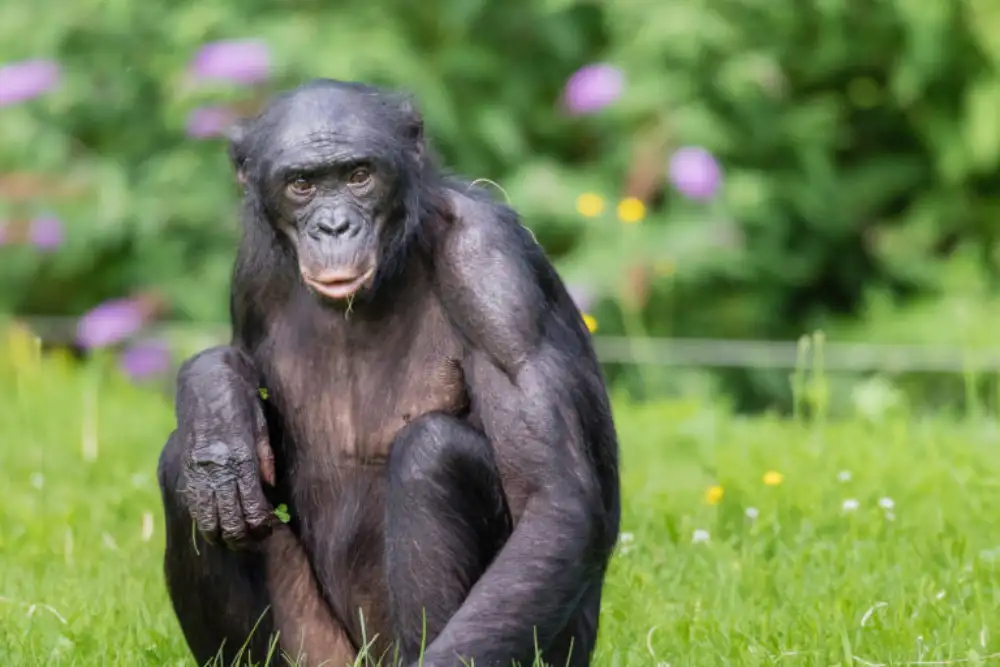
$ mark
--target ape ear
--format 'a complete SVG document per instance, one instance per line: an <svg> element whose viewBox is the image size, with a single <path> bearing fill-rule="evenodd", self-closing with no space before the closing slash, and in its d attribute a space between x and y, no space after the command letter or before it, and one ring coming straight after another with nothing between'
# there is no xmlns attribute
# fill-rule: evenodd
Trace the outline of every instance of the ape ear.
<svg viewBox="0 0 1000 667"><path fill-rule="evenodd" d="M412 149L418 162L422 160L424 152L424 128L423 119L412 98L407 96L400 99L400 110L404 118L404 132L406 137L411 143Z"/></svg>
<svg viewBox="0 0 1000 667"><path fill-rule="evenodd" d="M248 141L250 120L246 118L240 118L233 121L224 131L224 135L228 141L228 154L236 174L237 179L241 186L246 183L246 168L248 156Z"/></svg>

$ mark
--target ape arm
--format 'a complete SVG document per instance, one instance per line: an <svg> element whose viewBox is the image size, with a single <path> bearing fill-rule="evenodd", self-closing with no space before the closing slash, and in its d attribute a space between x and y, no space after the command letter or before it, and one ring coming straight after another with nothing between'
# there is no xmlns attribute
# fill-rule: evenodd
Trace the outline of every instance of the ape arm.
<svg viewBox="0 0 1000 667"><path fill-rule="evenodd" d="M205 350L185 362L179 370L175 406L178 430L185 449L184 456L187 505L200 531L206 538L214 541L220 538L228 545L238 548L252 538L259 538L269 533L276 520L263 493L261 478L273 484L274 472L273 456L267 439L267 427L259 397L256 374L248 357L234 347L222 346Z"/></svg>
<svg viewBox="0 0 1000 667"><path fill-rule="evenodd" d="M436 255L439 291L450 318L473 349L468 385L487 434L493 443L505 481L512 480L519 497L511 500L520 516L511 538L424 655L423 665L430 667L457 665L456 655L483 667L508 664L512 658L531 664L536 644L543 649L564 626L590 583L601 574L617 533L617 501L607 502L609 491L617 490L617 469L599 470L594 460L614 460L588 449L597 446L617 454L604 388L578 312L556 297L555 275L538 247L510 210L455 195L455 219Z"/></svg>

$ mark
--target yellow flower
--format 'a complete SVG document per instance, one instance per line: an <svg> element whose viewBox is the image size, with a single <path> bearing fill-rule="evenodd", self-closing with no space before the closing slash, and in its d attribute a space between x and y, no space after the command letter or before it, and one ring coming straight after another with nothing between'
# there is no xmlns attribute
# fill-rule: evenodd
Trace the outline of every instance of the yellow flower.
<svg viewBox="0 0 1000 667"><path fill-rule="evenodd" d="M646 211L644 203L640 199L633 197L623 199L619 202L617 211L619 219L624 223L629 224L633 224L642 220L645 216Z"/></svg>
<svg viewBox="0 0 1000 667"><path fill-rule="evenodd" d="M714 505L719 503L724 495L724 491L723 487L716 485L717 486L712 486L707 489L705 495L705 501L707 504Z"/></svg>
<svg viewBox="0 0 1000 667"><path fill-rule="evenodd" d="M780 472L774 471L769 471L763 475L763 480L764 484L771 486L776 486L781 484L784 478Z"/></svg>
<svg viewBox="0 0 1000 667"><path fill-rule="evenodd" d="M583 319L589 331L592 333L597 330L598 326L596 319L591 315L584 313L583 315Z"/></svg>
<svg viewBox="0 0 1000 667"><path fill-rule="evenodd" d="M654 270L659 276L670 277L676 273L676 266L674 262L669 260L662 260L664 261L659 261L654 264Z"/></svg>
<svg viewBox="0 0 1000 667"><path fill-rule="evenodd" d="M586 217L595 217L601 214L604 210L605 204L603 198L596 194L592 193L584 193L579 196L576 201L576 210L582 215Z"/></svg>
<svg viewBox="0 0 1000 667"><path fill-rule="evenodd" d="M4 333L6 338L7 356L12 362L15 369L24 371L38 367L41 355L41 342L37 335L27 326L16 321L8 327Z"/></svg>

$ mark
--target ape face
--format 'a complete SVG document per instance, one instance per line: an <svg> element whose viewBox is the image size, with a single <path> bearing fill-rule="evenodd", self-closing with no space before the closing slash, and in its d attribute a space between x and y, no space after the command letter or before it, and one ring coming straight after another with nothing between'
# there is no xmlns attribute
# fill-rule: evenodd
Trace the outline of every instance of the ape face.
<svg viewBox="0 0 1000 667"><path fill-rule="evenodd" d="M371 94L364 87L318 82L277 99L257 118L234 132L232 152L248 195L256 198L268 223L288 242L297 259L301 279L308 288L324 300L342 301L373 288L386 251L406 227L406 193L419 178L419 122L407 104Z"/></svg>

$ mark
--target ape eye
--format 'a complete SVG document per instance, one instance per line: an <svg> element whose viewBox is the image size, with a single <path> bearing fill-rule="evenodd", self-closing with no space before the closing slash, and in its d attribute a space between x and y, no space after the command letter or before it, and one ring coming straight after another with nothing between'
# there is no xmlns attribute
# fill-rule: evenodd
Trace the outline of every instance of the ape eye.
<svg viewBox="0 0 1000 667"><path fill-rule="evenodd" d="M305 178L301 177L298 177L288 184L288 189L290 193L297 197L307 197L311 195L315 192L315 186Z"/></svg>
<svg viewBox="0 0 1000 667"><path fill-rule="evenodd" d="M371 178L370 170L364 167L359 167L352 172L348 180L351 185L360 186L367 184Z"/></svg>

